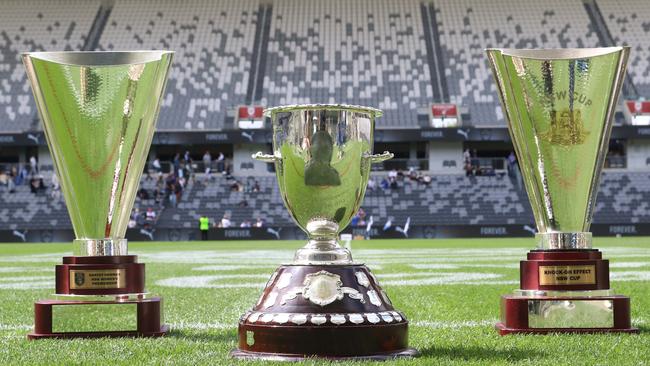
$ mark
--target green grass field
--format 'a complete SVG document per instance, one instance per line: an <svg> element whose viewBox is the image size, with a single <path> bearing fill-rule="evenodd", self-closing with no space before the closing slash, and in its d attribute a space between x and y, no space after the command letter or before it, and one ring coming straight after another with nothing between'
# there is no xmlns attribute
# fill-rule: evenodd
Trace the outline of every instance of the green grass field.
<svg viewBox="0 0 650 366"><path fill-rule="evenodd" d="M633 324L641 329L641 335L596 335L498 336L492 325L498 317L499 296L518 287L518 262L533 244L532 239L395 240L352 242L354 258L369 265L391 297L395 307L404 312L411 322L410 343L422 353L418 359L392 361L384 364L415 365L458 364L489 364L580 365L584 364L629 365L650 364L650 238L598 238L595 243L611 261L612 287L619 293L632 296ZM147 282L149 291L164 296L166 321L173 329L167 337L156 339L45 340L30 342L24 337L31 327L33 302L53 293L53 267L70 248L70 244L0 244L0 364L206 364L221 365L270 363L234 361L227 354L235 346L237 318L256 302L264 283L278 264L289 261L301 242L263 242L226 242L130 243L130 251L147 264Z"/></svg>

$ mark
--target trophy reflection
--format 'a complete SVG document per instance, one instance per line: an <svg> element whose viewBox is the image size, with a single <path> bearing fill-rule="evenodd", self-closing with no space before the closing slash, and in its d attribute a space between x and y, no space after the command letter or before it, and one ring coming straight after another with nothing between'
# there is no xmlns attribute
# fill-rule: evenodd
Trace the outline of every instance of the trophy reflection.
<svg viewBox="0 0 650 366"><path fill-rule="evenodd" d="M280 266L269 280L257 304L241 317L239 324L239 348L232 352L233 357L292 360L310 357L381 359L416 355L416 351L408 346L408 323L404 315L394 309L386 293L366 266L353 261L350 251L340 246L337 240L339 234L349 223L361 205L367 184L371 165L392 158L390 153L372 155L374 121L382 112L372 108L343 105L299 105L266 109L265 115L271 118L273 126L273 155L254 154L255 159L275 164L276 174L282 197L294 220L308 234L308 243L296 252L293 263Z"/></svg>
<svg viewBox="0 0 650 366"><path fill-rule="evenodd" d="M487 53L509 128L538 230L536 236L537 246L520 265L520 289L501 298L501 322L496 325L500 333L597 332L638 332L631 326L629 297L612 294L609 281L609 261L603 259L600 251L592 248L592 235L589 231L601 172L607 152L615 107L624 78L629 52L627 47L539 50L489 49Z"/></svg>
<svg viewBox="0 0 650 366"><path fill-rule="evenodd" d="M24 54L23 59L31 85L74 230L73 255L64 257L63 264L55 266L56 294L54 299L35 302L35 329L27 336L31 339L46 338L140 336L159 336L166 332L167 327L162 324L162 300L145 292L145 265L137 262L137 256L127 254L126 229L152 137L173 53L162 51L139 51L135 52L37 52Z"/></svg>

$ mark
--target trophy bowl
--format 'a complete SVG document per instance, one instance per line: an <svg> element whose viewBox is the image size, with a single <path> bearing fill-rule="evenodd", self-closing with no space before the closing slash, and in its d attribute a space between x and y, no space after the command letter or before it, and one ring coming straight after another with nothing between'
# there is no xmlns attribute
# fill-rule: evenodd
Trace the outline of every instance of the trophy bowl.
<svg viewBox="0 0 650 366"><path fill-rule="evenodd" d="M265 115L271 119L273 127L273 154L255 153L252 158L274 164L280 190L284 202L296 223L308 236L308 243L296 252L293 262L279 267L269 280L257 304L242 316L239 323L239 348L230 353L235 357L292 360L299 360L307 357L380 359L415 356L417 352L408 346L408 323L404 315L394 309L386 293L365 265L353 262L350 251L340 246L337 239L340 232L348 225L363 201L371 165L392 158L392 153L372 154L375 118L381 116L381 111L373 108L345 105L312 104L277 107L265 110Z"/></svg>
<svg viewBox="0 0 650 366"><path fill-rule="evenodd" d="M493 73L537 227L537 249L530 251L520 265L520 289L501 298L501 321L496 326L502 335L514 333L532 333L639 332L630 323L630 298L614 294L610 288L608 260L603 259L601 252L592 248L592 235L589 231L601 172L605 161L616 103L624 79L629 50L626 46L609 48L520 50L516 49L488 49L487 54Z"/></svg>
<svg viewBox="0 0 650 366"><path fill-rule="evenodd" d="M50 338L142 336L159 336L166 333L167 327L162 324L162 300L147 293L145 289L145 266L133 255L128 255L126 233L128 221L151 142L173 54L167 51L129 51L125 52L33 52L23 54L23 59L39 112L40 117L74 230L73 255L64 257L62 264L55 266L55 299L42 300L35 303L35 328L27 337L31 339Z"/></svg>

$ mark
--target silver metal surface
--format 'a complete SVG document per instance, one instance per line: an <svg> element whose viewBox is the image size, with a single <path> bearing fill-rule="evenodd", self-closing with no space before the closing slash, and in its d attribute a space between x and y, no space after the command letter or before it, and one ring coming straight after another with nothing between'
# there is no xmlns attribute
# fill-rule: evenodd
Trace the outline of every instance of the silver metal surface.
<svg viewBox="0 0 650 366"><path fill-rule="evenodd" d="M137 331L137 303L109 303L105 304L80 304L52 305L52 333L77 332L98 332L121 331Z"/></svg>
<svg viewBox="0 0 650 366"><path fill-rule="evenodd" d="M77 240L74 249L76 255L123 255L127 253L124 237L134 200L151 142L172 58L172 51L129 51L125 52L39 52L25 53L22 57L38 108L39 114Z"/></svg>
<svg viewBox="0 0 650 366"><path fill-rule="evenodd" d="M533 299L528 301L528 324L530 328L614 328L614 306L612 300L551 300Z"/></svg>
<svg viewBox="0 0 650 366"><path fill-rule="evenodd" d="M615 107L624 78L629 52L629 47L611 47L607 48L539 50L488 49L487 54L494 76L502 105L539 232L539 247L545 249L582 249L591 247L591 237L587 235L591 222L599 179L607 151Z"/></svg>
<svg viewBox="0 0 650 366"><path fill-rule="evenodd" d="M113 256L128 255L128 245L126 239L75 239L73 242L73 255L78 256Z"/></svg>
<svg viewBox="0 0 650 366"><path fill-rule="evenodd" d="M546 290L527 290L519 289L514 291L514 295L522 297L569 297L580 297L589 298L594 297L609 296L613 295L613 291L611 289L601 290L580 290L576 291L574 290L568 291Z"/></svg>
<svg viewBox="0 0 650 366"><path fill-rule="evenodd" d="M273 154L255 153L253 159L274 163L280 191L285 204L296 222L308 235L308 243L295 253L294 264L332 264L353 263L350 251L340 246L337 240L339 234L349 223L358 210L364 196L372 163L376 163L392 158L393 154L387 153L372 155L374 119L381 115L381 111L373 108L334 104L312 104L276 107L265 110L265 115L271 118L273 126Z"/></svg>
<svg viewBox="0 0 650 366"><path fill-rule="evenodd" d="M546 233L539 233L535 235L537 246L540 249L550 250L555 249L590 249L592 246L592 232L578 232L574 233L558 232L548 232Z"/></svg>

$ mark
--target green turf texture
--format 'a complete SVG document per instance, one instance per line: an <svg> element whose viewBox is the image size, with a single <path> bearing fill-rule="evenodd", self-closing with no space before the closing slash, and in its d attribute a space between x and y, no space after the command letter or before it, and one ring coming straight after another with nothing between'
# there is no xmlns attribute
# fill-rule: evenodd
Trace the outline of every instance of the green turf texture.
<svg viewBox="0 0 650 366"><path fill-rule="evenodd" d="M44 365L83 364L188 364L236 365L274 364L267 362L236 361L228 357L229 351L235 347L237 319L257 301L262 288L185 288L162 286L156 282L173 277L233 274L260 275L222 280L214 283L264 283L276 265L290 260L292 251L301 246L300 242L231 242L130 243L130 253L142 255L142 259L170 252L188 251L205 255L206 260L199 263L169 263L171 258L147 261L147 283L149 291L164 296L166 322L174 326L166 337L158 339L115 339L26 341L26 335L33 321L33 301L53 294L53 266L60 261L59 256L70 250L70 244L0 244L0 364L40 364ZM418 359L388 361L385 365L487 364L576 365L588 364L617 365L650 364L650 284L646 277L633 280L611 280L616 293L632 296L632 322L642 330L640 335L607 334L599 335L499 336L491 324L498 318L499 296L512 291L517 284L481 284L385 285L395 307L406 314L410 322L410 345L422 352ZM464 272L500 274L499 280L518 281L518 270L513 266L533 244L533 239L451 239L447 240L390 240L356 241L352 243L354 259L382 268L374 270L381 283L394 282L391 273L407 273L405 280L420 278L418 272ZM650 273L650 238L597 238L594 243L610 260L613 272ZM466 260L467 267L440 269L414 269L412 263L458 264L451 254L435 254L445 249L456 250L465 257L470 249L495 250L494 261L483 253L479 261ZM212 265L210 257L221 265L256 262L257 267L214 271L197 269ZM2 289L5 285L22 279L26 281L52 283L32 289ZM404 259L391 261L388 249ZM240 251L244 260L227 259ZM53 253L40 260L29 256ZM502 248L510 248L513 253L503 255ZM335 364L361 364L365 362L340 362ZM311 359L307 364L325 364ZM433 248L427 256L420 253Z"/></svg>

